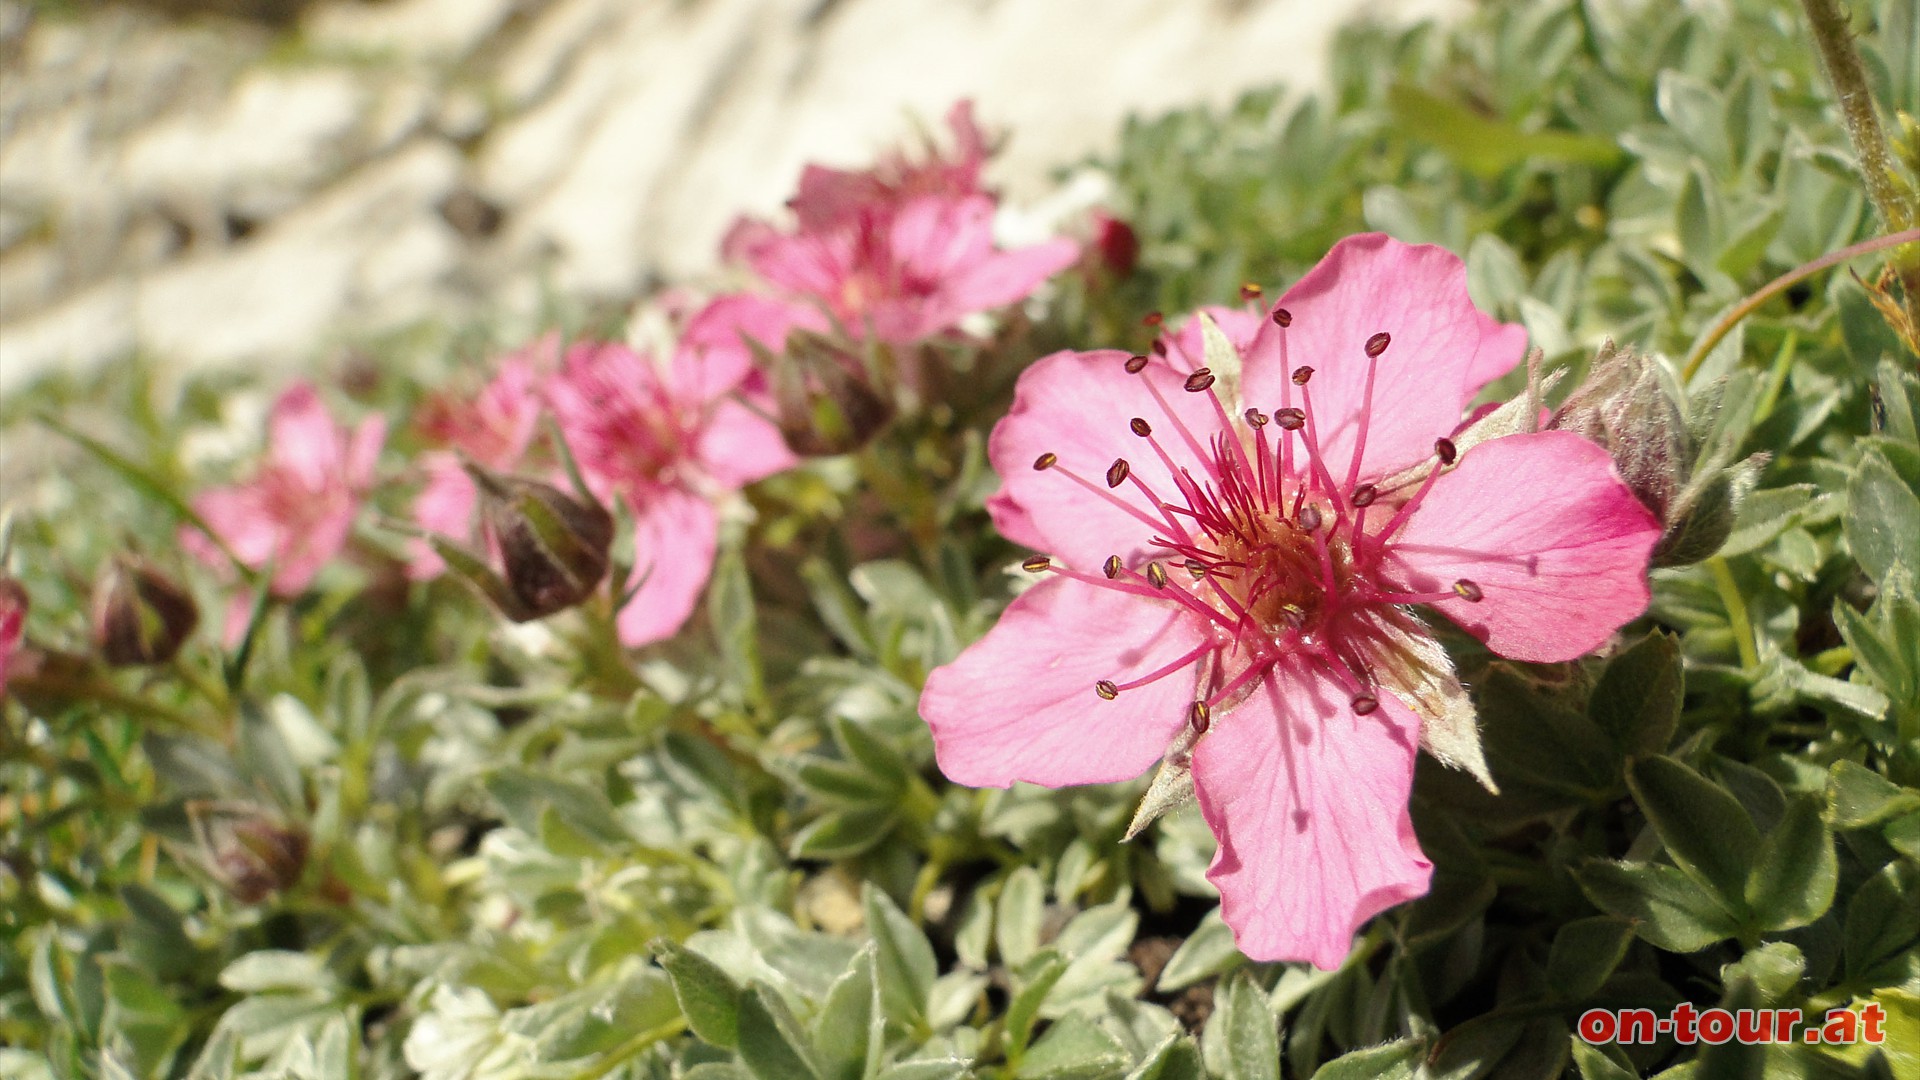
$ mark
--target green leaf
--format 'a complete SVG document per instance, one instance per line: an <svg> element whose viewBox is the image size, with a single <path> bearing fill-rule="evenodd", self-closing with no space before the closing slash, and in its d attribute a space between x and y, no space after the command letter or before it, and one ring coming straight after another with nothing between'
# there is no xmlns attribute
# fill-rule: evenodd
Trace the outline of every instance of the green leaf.
<svg viewBox="0 0 1920 1080"><path fill-rule="evenodd" d="M898 812L891 808L882 809L864 808L848 810L831 811L810 823L794 836L790 846L792 857L799 859L836 859L847 858L865 851L884 840L893 831Z"/></svg>
<svg viewBox="0 0 1920 1080"><path fill-rule="evenodd" d="M1395 1041L1349 1053L1326 1063L1313 1073L1312 1080L1414 1080L1427 1049L1426 1039L1404 1038Z"/></svg>
<svg viewBox="0 0 1920 1080"><path fill-rule="evenodd" d="M1623 918L1602 916L1575 920L1562 925L1556 933L1549 951L1546 981L1559 1000L1577 1002L1596 992L1620 963L1633 936L1633 925Z"/></svg>
<svg viewBox="0 0 1920 1080"><path fill-rule="evenodd" d="M1760 837L1745 809L1732 795L1675 759L1662 756L1635 761L1626 774L1629 788L1676 865L1699 884L1712 890L1727 910L1739 917L1745 914L1745 888Z"/></svg>
<svg viewBox="0 0 1920 1080"><path fill-rule="evenodd" d="M1912 648L1912 643L1920 640L1920 604L1906 586L1910 570L1904 565L1889 571L1887 579L1880 583L1881 593L1865 616L1857 612L1843 599L1835 599L1832 610L1835 623L1853 655L1856 668L1908 715L1920 714L1920 653Z"/></svg>
<svg viewBox="0 0 1920 1080"><path fill-rule="evenodd" d="M1267 995L1245 970L1233 974L1216 992L1214 1010L1202 1035L1203 1052L1212 1070L1225 1080L1279 1080L1280 1074L1277 1021L1269 1006Z"/></svg>
<svg viewBox="0 0 1920 1080"><path fill-rule="evenodd" d="M1015 965L1023 963L1037 951L1044 912L1045 886L1037 871L1031 867L1023 866L1011 872L1002 888L998 903L995 936L999 954L1004 964Z"/></svg>
<svg viewBox="0 0 1920 1080"><path fill-rule="evenodd" d="M1736 934L1739 928L1734 918L1681 871L1660 864L1589 860L1574 871L1575 879L1594 904L1606 912L1631 921L1638 936L1659 947L1676 952L1693 952Z"/></svg>
<svg viewBox="0 0 1920 1080"><path fill-rule="evenodd" d="M716 562L708 594L708 615L728 681L749 704L761 704L765 698L753 594L745 563L738 549L729 547Z"/></svg>
<svg viewBox="0 0 1920 1080"><path fill-rule="evenodd" d="M1056 1021L1024 1057L1012 1075L1023 1080L1096 1080L1114 1075L1129 1064L1124 1047L1110 1034L1085 1017L1075 1014Z"/></svg>
<svg viewBox="0 0 1920 1080"><path fill-rule="evenodd" d="M1604 1051L1575 1035L1571 1042L1572 1056L1581 1080L1640 1080L1639 1071L1622 1066L1607 1056Z"/></svg>
<svg viewBox="0 0 1920 1080"><path fill-rule="evenodd" d="M1245 961L1238 949L1232 931L1224 921L1220 909L1217 905L1201 921L1194 931L1175 951L1161 971L1154 988L1158 993L1169 993L1181 990L1202 980L1220 974Z"/></svg>
<svg viewBox="0 0 1920 1080"><path fill-rule="evenodd" d="M823 1080L857 1080L868 1073L870 1065L877 1066L884 1019L880 1014L874 971L875 948L871 942L856 955L852 965L833 985L813 1024L813 1044L819 1057Z"/></svg>
<svg viewBox="0 0 1920 1080"><path fill-rule="evenodd" d="M1685 687L1679 642L1674 636L1656 630L1615 656L1602 673L1589 699L1588 714L1595 724L1606 733L1623 755L1636 756L1661 753L1667 749L1679 718Z"/></svg>
<svg viewBox="0 0 1920 1080"><path fill-rule="evenodd" d="M1490 179L1529 159L1597 165L1608 165L1620 156L1620 148L1608 139L1566 131L1525 131L1503 121L1446 100L1409 84L1397 84L1388 91L1388 105L1397 128L1407 135L1430 142L1468 171Z"/></svg>
<svg viewBox="0 0 1920 1080"><path fill-rule="evenodd" d="M1067 959L1051 949L1033 955L1013 971L1013 993L1005 1014L1004 1027L1009 1046L1008 1058L1016 1061L1023 1055L1045 1000L1068 969Z"/></svg>
<svg viewBox="0 0 1920 1080"><path fill-rule="evenodd" d="M731 1049L738 1047L741 989L720 967L697 952L669 942L661 946L659 962L670 978L675 997L692 1033L714 1046Z"/></svg>
<svg viewBox="0 0 1920 1080"><path fill-rule="evenodd" d="M1747 884L1746 899L1761 930L1776 932L1807 925L1825 913L1832 903L1837 879L1837 865L1832 836L1821 816L1819 802L1809 796L1795 799L1780 822L1768 836Z"/></svg>
<svg viewBox="0 0 1920 1080"><path fill-rule="evenodd" d="M1850 898L1844 922L1843 947L1847 977L1858 984L1875 984L1869 981L1884 976L1890 981L1897 981L1898 964L1889 963L1920 940L1920 872L1896 859L1862 883Z"/></svg>
<svg viewBox="0 0 1920 1080"><path fill-rule="evenodd" d="M821 1080L821 1075L813 1063L799 1025L777 993L757 984L747 990L741 1001L738 1026L740 1057L758 1080Z"/></svg>
<svg viewBox="0 0 1920 1080"><path fill-rule="evenodd" d="M1848 508L1845 520L1846 541L1864 572L1877 583L1883 581L1895 564L1920 568L1920 497L1896 471L1877 447L1867 450L1848 484Z"/></svg>
<svg viewBox="0 0 1920 1080"><path fill-rule="evenodd" d="M246 954L229 964L219 975L220 986L235 992L253 994L281 991L310 992L328 990L335 983L320 957L312 954L281 950L263 950Z"/></svg>
<svg viewBox="0 0 1920 1080"><path fill-rule="evenodd" d="M925 935L882 890L868 883L863 890L863 905L867 925L876 947L876 972L887 1017L916 1028L926 1023L929 995L938 967L934 952Z"/></svg>
<svg viewBox="0 0 1920 1080"><path fill-rule="evenodd" d="M1871 827L1920 808L1920 791L1901 787L1854 761L1843 760L1835 763L1829 771L1826 793L1828 804L1827 820L1836 828L1851 829Z"/></svg>
<svg viewBox="0 0 1920 1080"><path fill-rule="evenodd" d="M1208 1080L1199 1049L1190 1037L1180 1034L1169 1036L1126 1075L1122 1080Z"/></svg>

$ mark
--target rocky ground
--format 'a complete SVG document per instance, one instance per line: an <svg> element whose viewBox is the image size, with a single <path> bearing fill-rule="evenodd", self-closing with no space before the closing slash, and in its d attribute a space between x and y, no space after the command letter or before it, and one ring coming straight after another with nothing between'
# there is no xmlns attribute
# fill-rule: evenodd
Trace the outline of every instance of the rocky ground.
<svg viewBox="0 0 1920 1080"><path fill-rule="evenodd" d="M719 236L738 212L775 213L805 160L858 164L971 95L988 125L1014 134L995 175L1018 201L1044 200L1062 167L1108 146L1128 114L1230 99L1248 87L1279 81L1308 86L1321 79L1327 38L1339 22L1367 12L1405 18L1445 8L1445 0L823 0L397 0L87 7L0 1L0 390L54 369L83 370L135 349L184 364L300 362L357 335L488 310L532 312L547 295L619 300L657 283L712 280Z"/></svg>

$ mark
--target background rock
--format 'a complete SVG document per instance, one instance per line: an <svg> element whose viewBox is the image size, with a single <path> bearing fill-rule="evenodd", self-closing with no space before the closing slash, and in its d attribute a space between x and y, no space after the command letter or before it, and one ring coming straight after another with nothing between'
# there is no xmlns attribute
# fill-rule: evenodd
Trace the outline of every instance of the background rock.
<svg viewBox="0 0 1920 1080"><path fill-rule="evenodd" d="M973 96L985 124L1012 136L992 175L1019 202L1044 197L1058 168L1109 148L1126 116L1201 102L1222 104L1254 85L1322 81L1326 40L1341 21L1368 14L1408 18L1443 11L1447 0L1317 3L1307 0L727 0L635 4L629 0L344 0L272 6L281 28L219 15L245 5L172 2L58 18L0 1L0 50L9 71L0 93L0 391L55 370L83 371L135 348L175 363L296 363L351 337L488 311L534 312L553 291L588 302L621 302L660 282L714 284L719 236L738 213L777 214L805 161L856 165L919 129L934 129L953 100Z"/></svg>

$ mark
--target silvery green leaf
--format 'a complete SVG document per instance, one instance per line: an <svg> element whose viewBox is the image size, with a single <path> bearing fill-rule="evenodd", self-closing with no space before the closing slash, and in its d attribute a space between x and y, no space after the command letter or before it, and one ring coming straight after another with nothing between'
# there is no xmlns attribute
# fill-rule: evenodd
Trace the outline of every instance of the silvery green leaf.
<svg viewBox="0 0 1920 1080"><path fill-rule="evenodd" d="M1191 750L1200 737L1190 724L1183 727L1165 753L1150 785L1137 807L1123 840L1131 840L1165 813L1190 804L1196 799L1191 767Z"/></svg>

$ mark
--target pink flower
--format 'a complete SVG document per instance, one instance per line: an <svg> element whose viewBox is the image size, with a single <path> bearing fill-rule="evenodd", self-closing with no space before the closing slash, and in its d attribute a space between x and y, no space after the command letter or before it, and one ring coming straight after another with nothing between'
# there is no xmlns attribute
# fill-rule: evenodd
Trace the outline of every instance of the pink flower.
<svg viewBox="0 0 1920 1080"><path fill-rule="evenodd" d="M1565 661L1593 649L1647 605L1646 564L1660 530L1594 443L1564 432L1516 433L1455 451L1462 411L1478 390L1522 357L1524 331L1485 317L1467 299L1463 263L1445 250L1372 235L1347 238L1282 298L1267 321L1229 312L1209 371L1199 329L1172 337L1165 356L1064 352L1042 359L1021 376L1012 410L993 432L989 452L1006 483L989 508L1005 535L1046 553L1050 577L1015 600L989 635L928 678L921 706L946 775L967 785L1080 784L1130 779L1162 759L1186 768L1219 848L1209 872L1242 951L1257 959L1303 959L1334 968L1364 920L1427 889L1431 868L1414 838L1407 807L1417 746L1488 781L1471 704L1413 605L1433 606L1505 656L1532 661Z"/></svg>
<svg viewBox="0 0 1920 1080"><path fill-rule="evenodd" d="M518 466L535 437L543 404L540 380L558 363L559 335L551 333L500 360L497 376L471 400L434 398L426 405L420 426L426 434L450 448L424 455L421 462L428 480L414 502L414 520L428 532L468 540L474 536L477 493L469 476L461 469L456 449L487 468L510 472ZM445 565L424 540L414 542L410 575L419 580L440 574Z"/></svg>
<svg viewBox="0 0 1920 1080"><path fill-rule="evenodd" d="M901 206L919 195L967 196L986 193L979 183L989 151L988 140L973 118L971 101L963 100L951 106L946 121L954 137L954 155L948 158L929 143L924 161L916 161L897 151L882 158L872 169L853 171L810 165L803 171L797 195L789 202L802 230L812 232L829 230L857 222L864 215Z"/></svg>
<svg viewBox="0 0 1920 1080"><path fill-rule="evenodd" d="M862 214L828 230L782 234L765 227L747 234L736 228L729 249L769 282L800 298L819 303L851 332L894 344L908 344L948 331L968 315L1009 305L1027 297L1045 280L1078 259L1078 245L1064 238L1014 251L997 251L992 240L993 200L985 195L941 196L919 196L898 207Z"/></svg>
<svg viewBox="0 0 1920 1080"><path fill-rule="evenodd" d="M664 367L620 344L580 343L570 348L547 394L556 417L588 483L602 499L624 498L635 512L636 574L646 574L645 582L617 618L622 642L635 647L672 636L688 619L711 573L717 547L720 501L735 490L795 463L774 426L732 396L749 372L739 342L715 344L690 332L689 337Z"/></svg>
<svg viewBox="0 0 1920 1080"><path fill-rule="evenodd" d="M274 568L270 591L281 598L300 594L346 543L358 505L372 484L374 468L386 432L383 419L371 416L351 432L334 421L311 385L297 382L280 395L269 416L267 458L249 482L208 490L194 500L194 508L235 557L254 569ZM227 559L217 544L197 531L182 529L181 544L211 566L224 567ZM229 640L242 631L247 600L237 596L226 626Z"/></svg>

